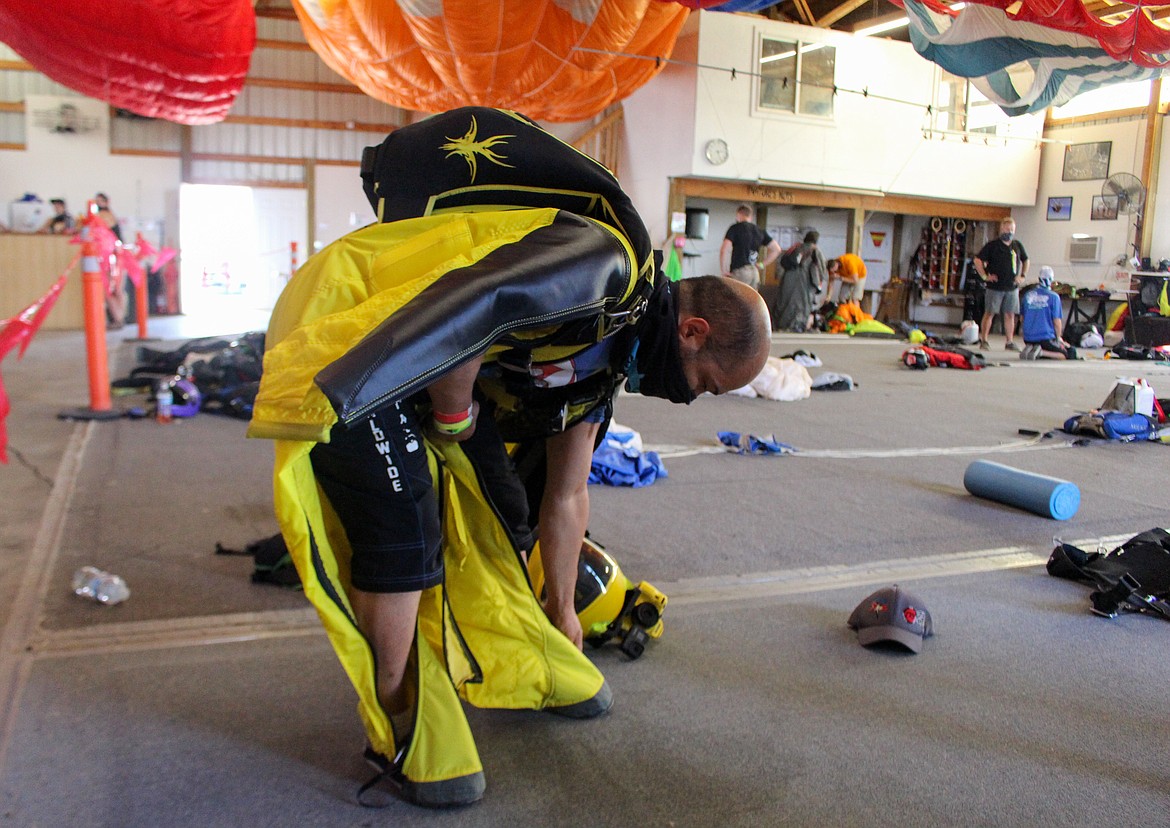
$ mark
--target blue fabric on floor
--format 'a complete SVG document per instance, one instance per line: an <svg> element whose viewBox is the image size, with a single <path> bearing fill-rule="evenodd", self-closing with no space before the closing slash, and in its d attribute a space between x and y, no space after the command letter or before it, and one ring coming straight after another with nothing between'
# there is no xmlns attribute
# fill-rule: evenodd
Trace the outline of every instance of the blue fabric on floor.
<svg viewBox="0 0 1170 828"><path fill-rule="evenodd" d="M632 444L637 432L615 432L610 430L593 454L591 470L588 482L592 484L599 483L614 486L642 487L650 485L660 478L666 478L668 474L657 453L652 451L644 452Z"/></svg>
<svg viewBox="0 0 1170 828"><path fill-rule="evenodd" d="M797 449L793 446L777 441L773 435L770 440L752 435L742 435L738 432L722 431L717 433L719 439L722 444L737 449L738 454L787 454L796 453Z"/></svg>

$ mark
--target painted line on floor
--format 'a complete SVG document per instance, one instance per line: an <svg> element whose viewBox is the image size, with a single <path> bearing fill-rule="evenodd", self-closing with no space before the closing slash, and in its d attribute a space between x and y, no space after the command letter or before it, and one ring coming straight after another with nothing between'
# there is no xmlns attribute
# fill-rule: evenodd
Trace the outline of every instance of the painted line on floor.
<svg viewBox="0 0 1170 828"><path fill-rule="evenodd" d="M77 423L64 450L33 546L26 560L18 589L7 613L7 620L0 636L0 769L4 768L17 710L33 659L28 644L39 622L68 512L75 490L81 464L96 421L90 420Z"/></svg>
<svg viewBox="0 0 1170 828"><path fill-rule="evenodd" d="M316 610L308 606L303 609L237 613L132 622L118 622L71 629L39 630L29 643L31 653L38 658L66 657L81 654L106 654L118 652L142 651L191 646L199 646L325 634Z"/></svg>
<svg viewBox="0 0 1170 828"><path fill-rule="evenodd" d="M652 582L668 596L670 609L717 604L727 604L837 589L1044 565L1049 552L1039 553L1035 547L1017 546L859 564L798 568L733 576L717 576ZM235 643L284 638L326 636L315 611L308 607L301 609L191 617L150 621L101 624L79 629L40 631L31 644L28 660ZM1119 535L1067 541L1088 551L1099 547L1112 549L1133 535Z"/></svg>
<svg viewBox="0 0 1170 828"><path fill-rule="evenodd" d="M846 588L988 572L1025 567L1044 566L1051 552L1050 548L1042 553L1031 546L1015 546L902 559L895 559L851 565L838 565L780 570L729 577L717 576L653 582L668 598L668 609L718 603L732 603ZM1111 549L1129 539L1132 534L1065 541L1088 551L1102 547Z"/></svg>
<svg viewBox="0 0 1170 828"><path fill-rule="evenodd" d="M1076 446L1072 442L1047 440L1041 437L986 446L927 447L917 448L836 450L826 449L798 449L781 457L845 459L917 457L1006 453L1072 448ZM654 451L663 459L709 454L737 454L736 450L720 445L694 446L672 445L644 445L644 451Z"/></svg>

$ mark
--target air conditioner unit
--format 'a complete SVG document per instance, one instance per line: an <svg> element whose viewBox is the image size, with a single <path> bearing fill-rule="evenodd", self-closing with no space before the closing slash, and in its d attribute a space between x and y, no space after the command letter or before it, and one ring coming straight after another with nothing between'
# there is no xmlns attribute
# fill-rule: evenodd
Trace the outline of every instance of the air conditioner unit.
<svg viewBox="0 0 1170 828"><path fill-rule="evenodd" d="M1074 237L1070 239L1068 257L1069 263L1100 263L1100 255L1102 238L1098 235L1088 237Z"/></svg>

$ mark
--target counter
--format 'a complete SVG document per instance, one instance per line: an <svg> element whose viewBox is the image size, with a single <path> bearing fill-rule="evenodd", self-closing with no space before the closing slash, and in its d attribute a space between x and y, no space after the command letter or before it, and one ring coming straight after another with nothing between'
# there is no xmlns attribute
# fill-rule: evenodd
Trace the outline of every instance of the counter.
<svg viewBox="0 0 1170 828"><path fill-rule="evenodd" d="M71 244L69 236L0 233L0 322L10 319L45 294L68 265L79 249L78 245ZM83 330L84 322L80 264L70 272L65 288L42 325L43 330Z"/></svg>

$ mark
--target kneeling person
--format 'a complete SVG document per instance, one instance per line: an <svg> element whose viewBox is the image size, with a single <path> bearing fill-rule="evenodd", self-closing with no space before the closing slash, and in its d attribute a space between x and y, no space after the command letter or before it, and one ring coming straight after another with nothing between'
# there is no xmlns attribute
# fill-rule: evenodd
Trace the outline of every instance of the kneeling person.
<svg viewBox="0 0 1170 828"><path fill-rule="evenodd" d="M1022 302L1022 332L1026 349L1020 354L1023 360L1048 359L1076 359L1075 349L1062 339L1063 325L1061 299L1052 289L1053 271L1051 267L1045 266L1040 269L1039 286L1027 292Z"/></svg>

